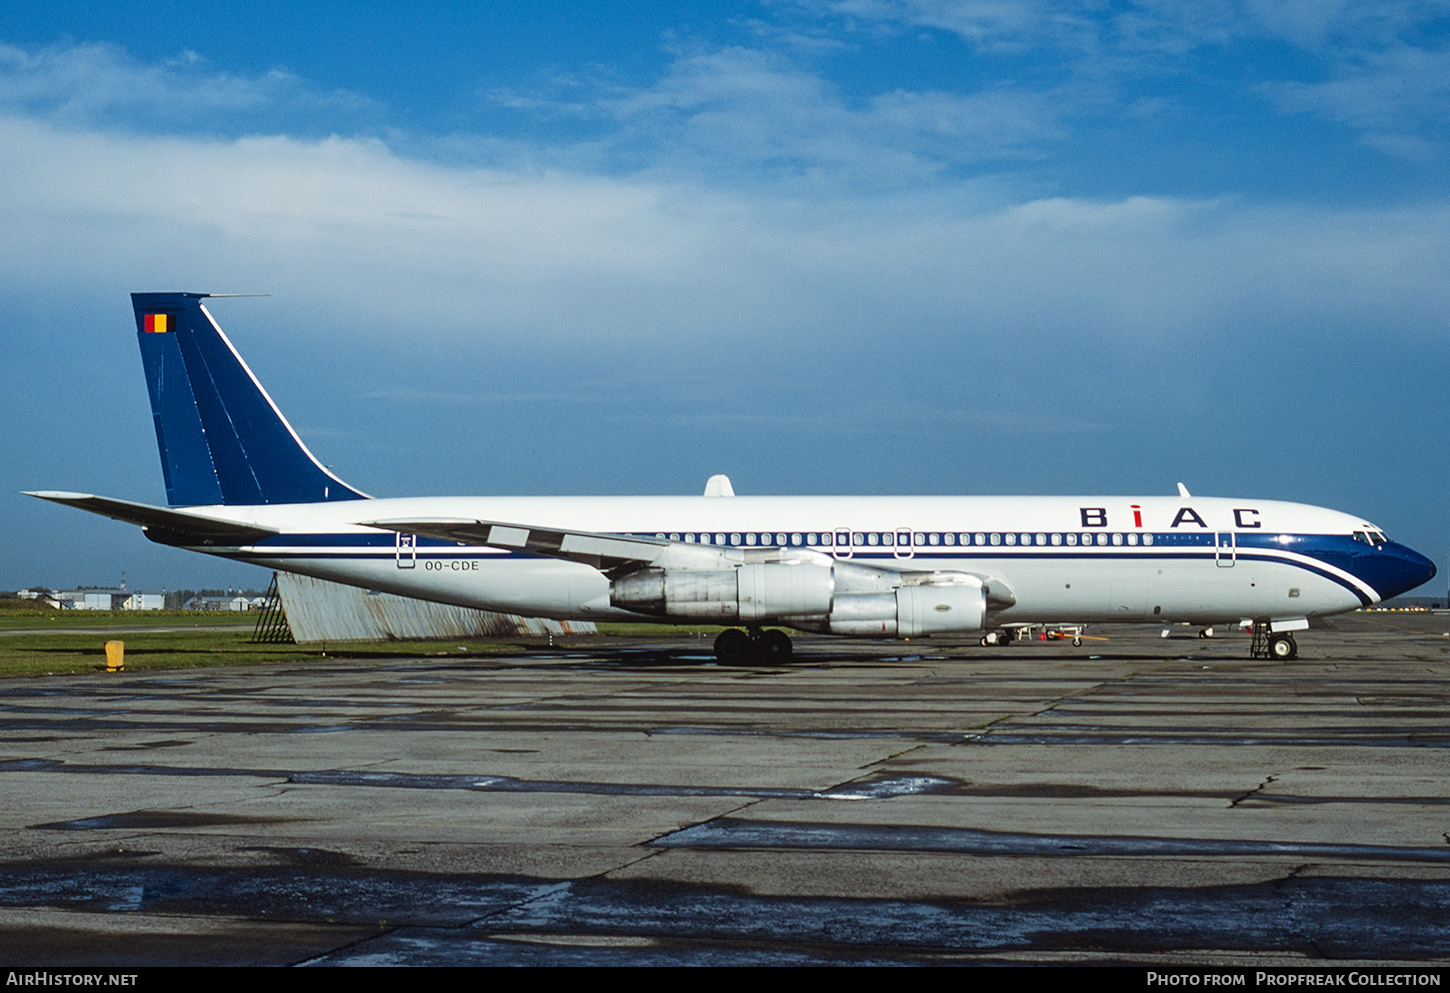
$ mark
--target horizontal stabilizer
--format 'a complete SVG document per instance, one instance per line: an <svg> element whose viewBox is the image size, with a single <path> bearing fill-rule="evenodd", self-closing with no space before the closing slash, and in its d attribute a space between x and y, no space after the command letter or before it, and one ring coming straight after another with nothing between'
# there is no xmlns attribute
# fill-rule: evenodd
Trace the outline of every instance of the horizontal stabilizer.
<svg viewBox="0 0 1450 993"><path fill-rule="evenodd" d="M146 531L149 538L164 544L188 546L244 546L278 533L276 529L218 519L199 514L88 494L51 491L32 491L24 494L140 526Z"/></svg>

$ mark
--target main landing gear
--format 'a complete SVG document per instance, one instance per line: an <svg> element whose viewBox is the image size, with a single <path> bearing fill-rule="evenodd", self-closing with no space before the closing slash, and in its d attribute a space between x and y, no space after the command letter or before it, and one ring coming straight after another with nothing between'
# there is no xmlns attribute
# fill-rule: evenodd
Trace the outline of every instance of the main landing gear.
<svg viewBox="0 0 1450 993"><path fill-rule="evenodd" d="M764 630L757 628L750 629L750 633L732 628L719 633L714 643L714 653L719 662L727 664L775 664L789 661L793 653L792 639L784 632L776 629Z"/></svg>

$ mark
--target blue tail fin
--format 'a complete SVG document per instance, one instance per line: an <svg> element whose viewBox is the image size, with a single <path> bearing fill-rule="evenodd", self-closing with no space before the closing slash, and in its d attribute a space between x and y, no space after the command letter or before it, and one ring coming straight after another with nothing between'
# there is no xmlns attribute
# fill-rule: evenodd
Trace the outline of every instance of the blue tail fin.
<svg viewBox="0 0 1450 993"><path fill-rule="evenodd" d="M175 506L304 503L367 498L331 474L309 452L200 301L210 294L180 293L132 293L132 298L169 504Z"/></svg>

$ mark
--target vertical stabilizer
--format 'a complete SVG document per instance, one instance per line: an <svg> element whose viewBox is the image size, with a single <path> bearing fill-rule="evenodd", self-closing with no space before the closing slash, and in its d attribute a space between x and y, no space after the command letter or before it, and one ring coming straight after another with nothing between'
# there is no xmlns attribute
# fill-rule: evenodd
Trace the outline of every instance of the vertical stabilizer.
<svg viewBox="0 0 1450 993"><path fill-rule="evenodd" d="M305 503L366 498L326 470L304 445L200 301L210 294L182 293L132 293L132 299L169 504L173 506Z"/></svg>

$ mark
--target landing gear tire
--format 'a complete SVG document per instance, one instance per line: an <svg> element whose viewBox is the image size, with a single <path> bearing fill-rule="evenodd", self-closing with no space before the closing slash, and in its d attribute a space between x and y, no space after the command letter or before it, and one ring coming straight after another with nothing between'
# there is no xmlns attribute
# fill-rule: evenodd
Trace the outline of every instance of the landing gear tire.
<svg viewBox="0 0 1450 993"><path fill-rule="evenodd" d="M996 631L989 631L980 638L980 644L984 647L991 646L995 646L1002 642L1002 636L1000 632Z"/></svg>
<svg viewBox="0 0 1450 993"><path fill-rule="evenodd" d="M1201 639L1209 639L1213 637L1214 633L1214 629L1211 626L1200 629L1198 636Z"/></svg>
<svg viewBox="0 0 1450 993"><path fill-rule="evenodd" d="M1271 659L1278 661L1283 661L1297 659L1297 643L1291 634L1279 634L1271 636L1268 645L1268 652Z"/></svg>
<svg viewBox="0 0 1450 993"><path fill-rule="evenodd" d="M793 653L793 646L791 638L783 631L772 629L762 632L754 642L757 659L762 662L773 663L782 663L788 661Z"/></svg>
<svg viewBox="0 0 1450 993"><path fill-rule="evenodd" d="M745 632L739 629L727 629L718 635L714 643L714 653L717 661L728 664L741 663L751 654L752 645L750 639Z"/></svg>
<svg viewBox="0 0 1450 993"><path fill-rule="evenodd" d="M739 629L727 629L718 635L714 643L714 653L717 661L724 664L747 665L787 662L793 655L793 642L785 632L775 629L749 634Z"/></svg>

